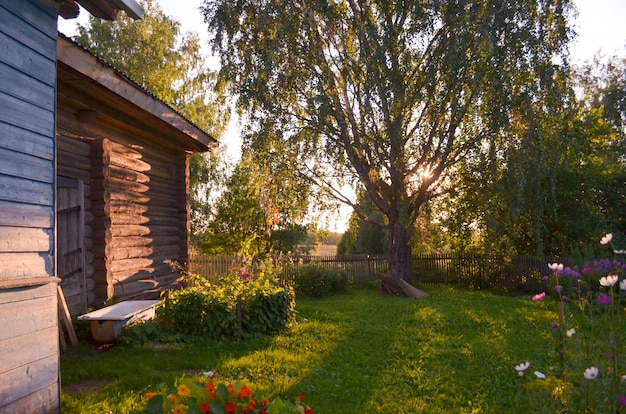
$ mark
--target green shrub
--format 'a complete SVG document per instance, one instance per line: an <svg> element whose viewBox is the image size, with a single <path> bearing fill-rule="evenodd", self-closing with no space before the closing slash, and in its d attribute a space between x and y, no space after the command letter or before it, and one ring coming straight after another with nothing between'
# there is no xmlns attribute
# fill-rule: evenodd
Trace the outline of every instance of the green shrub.
<svg viewBox="0 0 626 414"><path fill-rule="evenodd" d="M297 296L321 297L333 294L341 293L346 290L348 279L346 274L343 270L315 265L307 265L300 268L295 278L294 287Z"/></svg>
<svg viewBox="0 0 626 414"><path fill-rule="evenodd" d="M291 323L295 316L295 303L293 289L279 286L271 275L262 275L255 279L246 273L244 278L240 272L222 276L219 283L215 285L209 283L172 292L167 307L156 313L160 325L170 332L187 335L236 339L279 332Z"/></svg>

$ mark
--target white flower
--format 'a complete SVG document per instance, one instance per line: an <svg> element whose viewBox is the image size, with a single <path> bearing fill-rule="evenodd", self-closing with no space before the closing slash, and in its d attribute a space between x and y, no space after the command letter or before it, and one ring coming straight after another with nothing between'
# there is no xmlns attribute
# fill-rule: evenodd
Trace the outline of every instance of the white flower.
<svg viewBox="0 0 626 414"><path fill-rule="evenodd" d="M616 284L618 280L618 276L616 275L608 275L608 276L600 278L600 282L599 280L601 286L609 287L614 285Z"/></svg>
<svg viewBox="0 0 626 414"><path fill-rule="evenodd" d="M215 375L214 371L210 370L211 371L202 371L202 374L203 376L212 377Z"/></svg>
<svg viewBox="0 0 626 414"><path fill-rule="evenodd" d="M620 286L620 290L626 290L626 279L625 279L621 281L619 285Z"/></svg>
<svg viewBox="0 0 626 414"><path fill-rule="evenodd" d="M622 254L626 254L626 250L614 250L614 254L620 255Z"/></svg>
<svg viewBox="0 0 626 414"><path fill-rule="evenodd" d="M598 377L599 371L597 367L589 367L591 368L587 368L584 372L584 377L589 380L592 380Z"/></svg>
<svg viewBox="0 0 626 414"><path fill-rule="evenodd" d="M601 245L605 245L611 242L612 238L612 233L609 233L607 234L601 238L600 243Z"/></svg>
<svg viewBox="0 0 626 414"><path fill-rule="evenodd" d="M544 379L546 378L545 374L542 373L538 371L535 371L534 373L536 377L540 379Z"/></svg>
<svg viewBox="0 0 626 414"><path fill-rule="evenodd" d="M566 335L569 337L572 337L576 332L577 331L573 328L570 329L566 331Z"/></svg>
<svg viewBox="0 0 626 414"><path fill-rule="evenodd" d="M530 363L528 362L523 362L525 363L521 363L515 366L515 368L517 371L519 376L523 376L524 375L524 371L530 366Z"/></svg>
<svg viewBox="0 0 626 414"><path fill-rule="evenodd" d="M563 269L563 264L559 263L550 263L552 264L548 264L548 266L551 270L556 271L562 271Z"/></svg>

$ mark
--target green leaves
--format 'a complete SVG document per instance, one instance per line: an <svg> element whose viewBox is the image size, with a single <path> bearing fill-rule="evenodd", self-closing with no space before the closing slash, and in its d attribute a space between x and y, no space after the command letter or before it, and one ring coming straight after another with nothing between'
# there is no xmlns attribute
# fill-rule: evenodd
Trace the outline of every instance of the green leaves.
<svg viewBox="0 0 626 414"><path fill-rule="evenodd" d="M204 0L205 17L214 36L213 48L220 53L225 76L250 122L246 140L250 148L258 151L268 141L281 143L275 146L282 156L275 159L285 174L305 178L339 201L352 203L335 183L345 182L365 189L370 200L385 217L387 228L402 227L405 235L429 201L454 188L458 174L481 172L480 156L510 123L512 108L522 95L534 101L557 80L558 71L553 62L560 56L571 34L566 21L571 5L569 0L441 2L338 1L322 3L312 0ZM397 252L410 252L406 240L392 240L390 256L408 264L408 257Z"/></svg>
<svg viewBox="0 0 626 414"><path fill-rule="evenodd" d="M244 283L233 277L221 283L204 290L196 288L188 288L171 293L168 309L157 315L163 323L168 316L169 322L168 329L175 333L187 335L237 339L251 336L272 334L283 330L295 317L295 303L292 289L269 283L262 278Z"/></svg>

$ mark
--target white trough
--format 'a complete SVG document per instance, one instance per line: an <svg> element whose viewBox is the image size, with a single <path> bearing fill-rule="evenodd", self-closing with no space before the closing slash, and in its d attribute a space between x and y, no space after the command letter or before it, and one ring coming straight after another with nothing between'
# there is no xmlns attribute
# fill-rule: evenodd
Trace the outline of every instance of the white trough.
<svg viewBox="0 0 626 414"><path fill-rule="evenodd" d="M77 317L79 320L90 321L91 331L93 339L98 342L112 342L116 340L122 329L125 324L140 320L151 320L155 314L155 307L161 301L157 300L133 300L121 302Z"/></svg>

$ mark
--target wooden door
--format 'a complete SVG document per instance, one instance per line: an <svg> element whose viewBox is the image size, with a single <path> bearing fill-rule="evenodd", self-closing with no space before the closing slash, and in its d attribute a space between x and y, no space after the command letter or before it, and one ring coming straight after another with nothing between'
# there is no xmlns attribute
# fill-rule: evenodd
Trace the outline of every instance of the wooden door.
<svg viewBox="0 0 626 414"><path fill-rule="evenodd" d="M82 181L57 176L57 274L62 280L60 284L62 288L67 304L72 315L85 312L87 308L87 300L85 274L84 218L84 193Z"/></svg>

